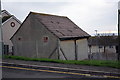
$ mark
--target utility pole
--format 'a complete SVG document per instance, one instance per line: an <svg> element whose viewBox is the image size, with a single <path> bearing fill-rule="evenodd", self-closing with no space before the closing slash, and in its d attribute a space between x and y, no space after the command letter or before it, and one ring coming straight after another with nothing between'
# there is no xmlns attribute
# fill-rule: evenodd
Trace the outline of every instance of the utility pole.
<svg viewBox="0 0 120 80"><path fill-rule="evenodd" d="M118 3L118 60L120 60L120 0Z"/></svg>
<svg viewBox="0 0 120 80"><path fill-rule="evenodd" d="M97 37L97 30L95 30L96 34Z"/></svg>
<svg viewBox="0 0 120 80"><path fill-rule="evenodd" d="M1 8L1 0L0 1L0 62L2 60L1 57L2 59L2 54L3 50L2 45L3 47L2 43L3 45L2 38L2 21Z"/></svg>
<svg viewBox="0 0 120 80"><path fill-rule="evenodd" d="M2 46L3 46L2 43L2 21L1 8L1 0L0 1L0 62L2 62L2 51L3 53ZM0 68L0 79L2 79L2 68ZM3 65L1 64L0 64L1 67Z"/></svg>

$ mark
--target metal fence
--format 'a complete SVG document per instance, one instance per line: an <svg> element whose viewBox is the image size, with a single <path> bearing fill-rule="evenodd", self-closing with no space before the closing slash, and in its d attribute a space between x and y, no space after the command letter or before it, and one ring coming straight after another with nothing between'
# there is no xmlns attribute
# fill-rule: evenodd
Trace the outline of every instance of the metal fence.
<svg viewBox="0 0 120 80"><path fill-rule="evenodd" d="M117 53L92 53L88 55L89 59L92 60L117 60Z"/></svg>

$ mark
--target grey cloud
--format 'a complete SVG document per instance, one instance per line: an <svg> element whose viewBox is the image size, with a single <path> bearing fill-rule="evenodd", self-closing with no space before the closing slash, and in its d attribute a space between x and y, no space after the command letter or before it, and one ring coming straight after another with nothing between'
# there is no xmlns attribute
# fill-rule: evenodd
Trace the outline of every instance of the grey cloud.
<svg viewBox="0 0 120 80"><path fill-rule="evenodd" d="M47 13L59 15L67 16L79 26L86 31L91 34L93 34L95 29L99 30L97 31L117 30L117 1L119 0L98 0L99 2L103 1L104 4L98 2L94 3L94 1L92 4L91 0L80 0L77 2L78 0L72 1L74 0L72 0L69 2L68 0L65 2L66 1L58 2L54 2L54 0L52 0L52 2L20 2L2 2L2 9L6 9L7 10L12 14L16 16L16 17L22 21L23 21L30 11L38 12L43 13Z"/></svg>
<svg viewBox="0 0 120 80"><path fill-rule="evenodd" d="M9 12L13 14L21 20L23 21L24 19L30 11L38 12L45 13L53 13L54 15L54 13L59 11L61 8L60 7L64 5L67 5L69 3L65 2L58 2L60 3L56 2L3 2L2 5L3 5L3 9L5 9L9 11Z"/></svg>

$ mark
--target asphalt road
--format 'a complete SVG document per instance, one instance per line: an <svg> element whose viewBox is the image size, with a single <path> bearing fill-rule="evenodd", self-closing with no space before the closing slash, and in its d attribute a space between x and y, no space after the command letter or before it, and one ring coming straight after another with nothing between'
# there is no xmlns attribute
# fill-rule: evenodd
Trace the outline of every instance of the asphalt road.
<svg viewBox="0 0 120 80"><path fill-rule="evenodd" d="M54 72L40 71L31 70L21 69L7 68L4 67L2 70L3 70L2 73L2 77L5 78L91 78L83 75L81 75L70 74L64 73L58 73Z"/></svg>
<svg viewBox="0 0 120 80"><path fill-rule="evenodd" d="M2 67L1 65L2 69L2 77L5 78L51 78L62 79L60 78L64 79L68 79L75 78L79 79L84 78L88 79L89 77L89 79L94 78L113 78L120 79L120 75L119 74L111 73L113 74L109 73L93 72L85 71L77 70L65 69L53 67L37 66L31 65L19 64L7 63L3 63Z"/></svg>
<svg viewBox="0 0 120 80"><path fill-rule="evenodd" d="M60 79L61 80L61 78L64 79L72 79L70 78L75 79L73 78L82 79L80 78L88 79L89 77L89 80L92 78L103 78L101 79L106 78L113 78L120 79L120 74L114 73L99 72L101 71L97 72L93 71L95 72L90 71L75 69L62 68L58 67L41 66L31 65L25 64L21 64L7 63L4 62L4 64L3 62L1 67L0 65L0 69L2 66L2 77L5 78L17 78L17 79L14 80L18 80L18 78L52 78Z"/></svg>

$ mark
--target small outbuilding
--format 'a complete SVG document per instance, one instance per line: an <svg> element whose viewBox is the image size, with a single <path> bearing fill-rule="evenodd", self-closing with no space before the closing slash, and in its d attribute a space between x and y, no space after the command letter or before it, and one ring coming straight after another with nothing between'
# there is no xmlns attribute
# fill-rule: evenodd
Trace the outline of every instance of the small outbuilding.
<svg viewBox="0 0 120 80"><path fill-rule="evenodd" d="M16 32L11 38L12 42L14 46L14 55L18 56L22 56L36 58L49 58L53 59L70 60L80 60L87 59L88 57L88 44L87 40L90 35L88 34L80 28L68 18L63 16L59 16L55 15L47 14L32 12L30 12L28 16L26 18L22 24Z"/></svg>

